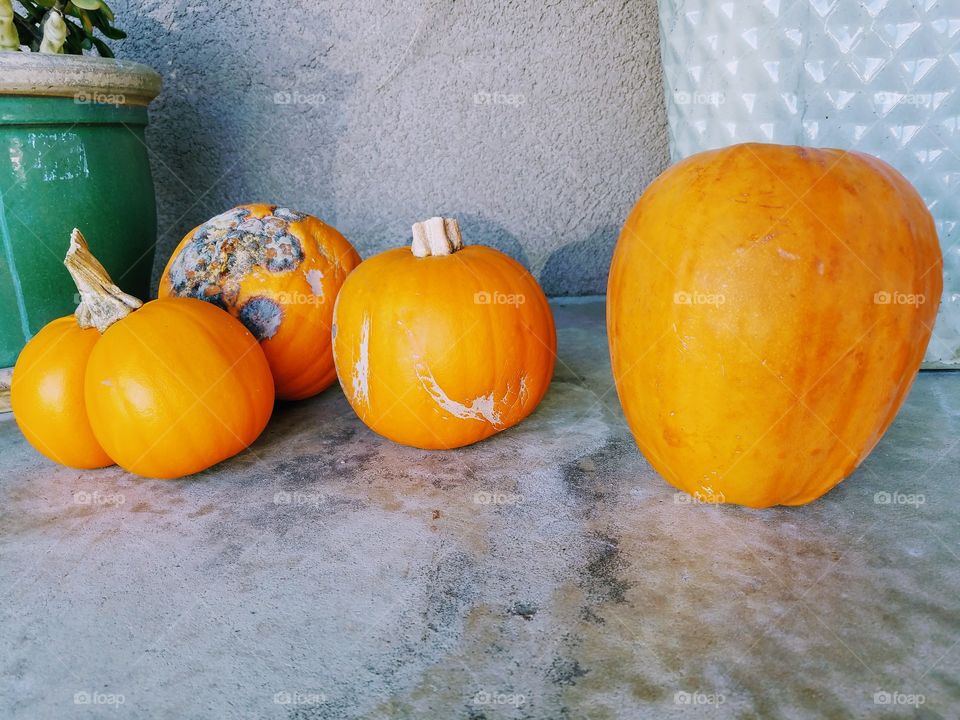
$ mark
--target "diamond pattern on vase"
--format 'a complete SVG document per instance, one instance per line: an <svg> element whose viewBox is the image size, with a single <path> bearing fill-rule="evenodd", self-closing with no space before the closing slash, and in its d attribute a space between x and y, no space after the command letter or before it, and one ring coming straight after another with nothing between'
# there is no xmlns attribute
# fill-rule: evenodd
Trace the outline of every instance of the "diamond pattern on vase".
<svg viewBox="0 0 960 720"><path fill-rule="evenodd" d="M926 360L929 365L960 365L960 74L960 2L882 0L659 0L663 60L671 152L674 161L700 151L748 140L861 150L885 159L912 181L934 214L944 255L944 297Z"/></svg>

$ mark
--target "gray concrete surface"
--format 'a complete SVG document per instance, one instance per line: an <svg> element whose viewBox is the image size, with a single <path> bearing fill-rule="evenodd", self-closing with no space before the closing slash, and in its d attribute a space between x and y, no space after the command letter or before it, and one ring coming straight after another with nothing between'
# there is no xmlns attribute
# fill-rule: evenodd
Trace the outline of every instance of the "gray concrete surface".
<svg viewBox="0 0 960 720"><path fill-rule="evenodd" d="M157 186L160 236L157 272L186 230L241 202L273 202L315 214L344 232L364 257L409 240L411 223L437 214L459 217L466 241L499 247L531 268L550 295L603 293L616 233L642 190L667 165L668 153L655 0L544 3L507 0L358 1L199 3L188 0L136 0L116 6L118 22L131 37L113 44L118 56L148 63L162 74L166 87L152 107L148 141Z"/></svg>
<svg viewBox="0 0 960 720"><path fill-rule="evenodd" d="M57 467L34 454L7 415L0 427L0 718L290 718L529 718L956 718L960 700L960 532L956 519L960 430L960 373L922 374L890 432L858 472L828 495L807 507L761 511L686 504L654 474L633 445L612 389L600 303L556 305L560 358L553 386L538 411L519 426L471 448L443 454L398 447L372 434L355 418L339 390L279 408L264 435L249 451L191 480L143 481L116 469L83 472Z"/></svg>

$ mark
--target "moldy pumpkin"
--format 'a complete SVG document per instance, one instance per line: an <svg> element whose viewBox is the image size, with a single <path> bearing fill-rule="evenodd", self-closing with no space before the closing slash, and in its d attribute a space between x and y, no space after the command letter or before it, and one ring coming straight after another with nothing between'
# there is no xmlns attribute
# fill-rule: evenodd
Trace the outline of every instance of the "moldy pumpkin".
<svg viewBox="0 0 960 720"><path fill-rule="evenodd" d="M295 400L310 397L328 387L336 379L330 337L334 301L346 276L361 260L354 248L337 230L312 216L274 205L254 204L238 206L211 219L189 232L174 251L160 278L159 297L193 297L221 308L240 320L260 342L273 374L278 399Z"/></svg>

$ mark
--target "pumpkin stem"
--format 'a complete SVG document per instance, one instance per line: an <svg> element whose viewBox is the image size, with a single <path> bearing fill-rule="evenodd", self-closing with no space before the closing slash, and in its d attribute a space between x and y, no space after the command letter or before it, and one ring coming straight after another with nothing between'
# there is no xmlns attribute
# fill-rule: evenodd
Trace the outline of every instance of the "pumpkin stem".
<svg viewBox="0 0 960 720"><path fill-rule="evenodd" d="M72 276L80 295L81 300L74 314L79 326L84 329L94 327L102 333L115 322L122 319L142 305L142 301L121 291L112 281L104 267L91 253L84 237L76 227L72 232L70 246L64 260L64 264Z"/></svg>
<svg viewBox="0 0 960 720"><path fill-rule="evenodd" d="M453 218L434 217L427 220L416 223L412 226L413 239L411 246L412 253L417 257L438 256L450 255L463 247L461 235L457 220Z"/></svg>

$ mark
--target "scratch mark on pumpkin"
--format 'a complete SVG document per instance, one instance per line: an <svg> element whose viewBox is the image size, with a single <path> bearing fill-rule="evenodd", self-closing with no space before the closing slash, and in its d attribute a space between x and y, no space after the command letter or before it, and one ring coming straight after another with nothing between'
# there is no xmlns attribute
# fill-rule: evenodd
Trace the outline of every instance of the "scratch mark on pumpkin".
<svg viewBox="0 0 960 720"><path fill-rule="evenodd" d="M352 381L353 398L355 403L369 406L369 343L370 321L369 316L365 316L361 328L360 345L357 360L353 368Z"/></svg>
<svg viewBox="0 0 960 720"><path fill-rule="evenodd" d="M416 365L416 373L421 385L439 407L450 414L460 419L471 419L485 421L497 427L500 423L500 417L496 410L493 392L473 399L469 405L451 399L439 385L428 367L419 361Z"/></svg>
<svg viewBox="0 0 960 720"><path fill-rule="evenodd" d="M513 393L511 389L513 383L507 382L504 395L500 402L501 406L505 407L505 411L508 415L517 408L525 408L529 399L529 391L528 384L529 380L528 375L524 374L520 376L516 393ZM502 422L503 413L498 414Z"/></svg>
<svg viewBox="0 0 960 720"><path fill-rule="evenodd" d="M315 296L322 301L324 297L324 290L322 282L323 278L323 272L317 269L312 269L304 272L304 274L314 296Z"/></svg>
<svg viewBox="0 0 960 720"><path fill-rule="evenodd" d="M777 251L780 256L786 259L795 260L799 259L798 255L791 253L783 249L778 247Z"/></svg>

